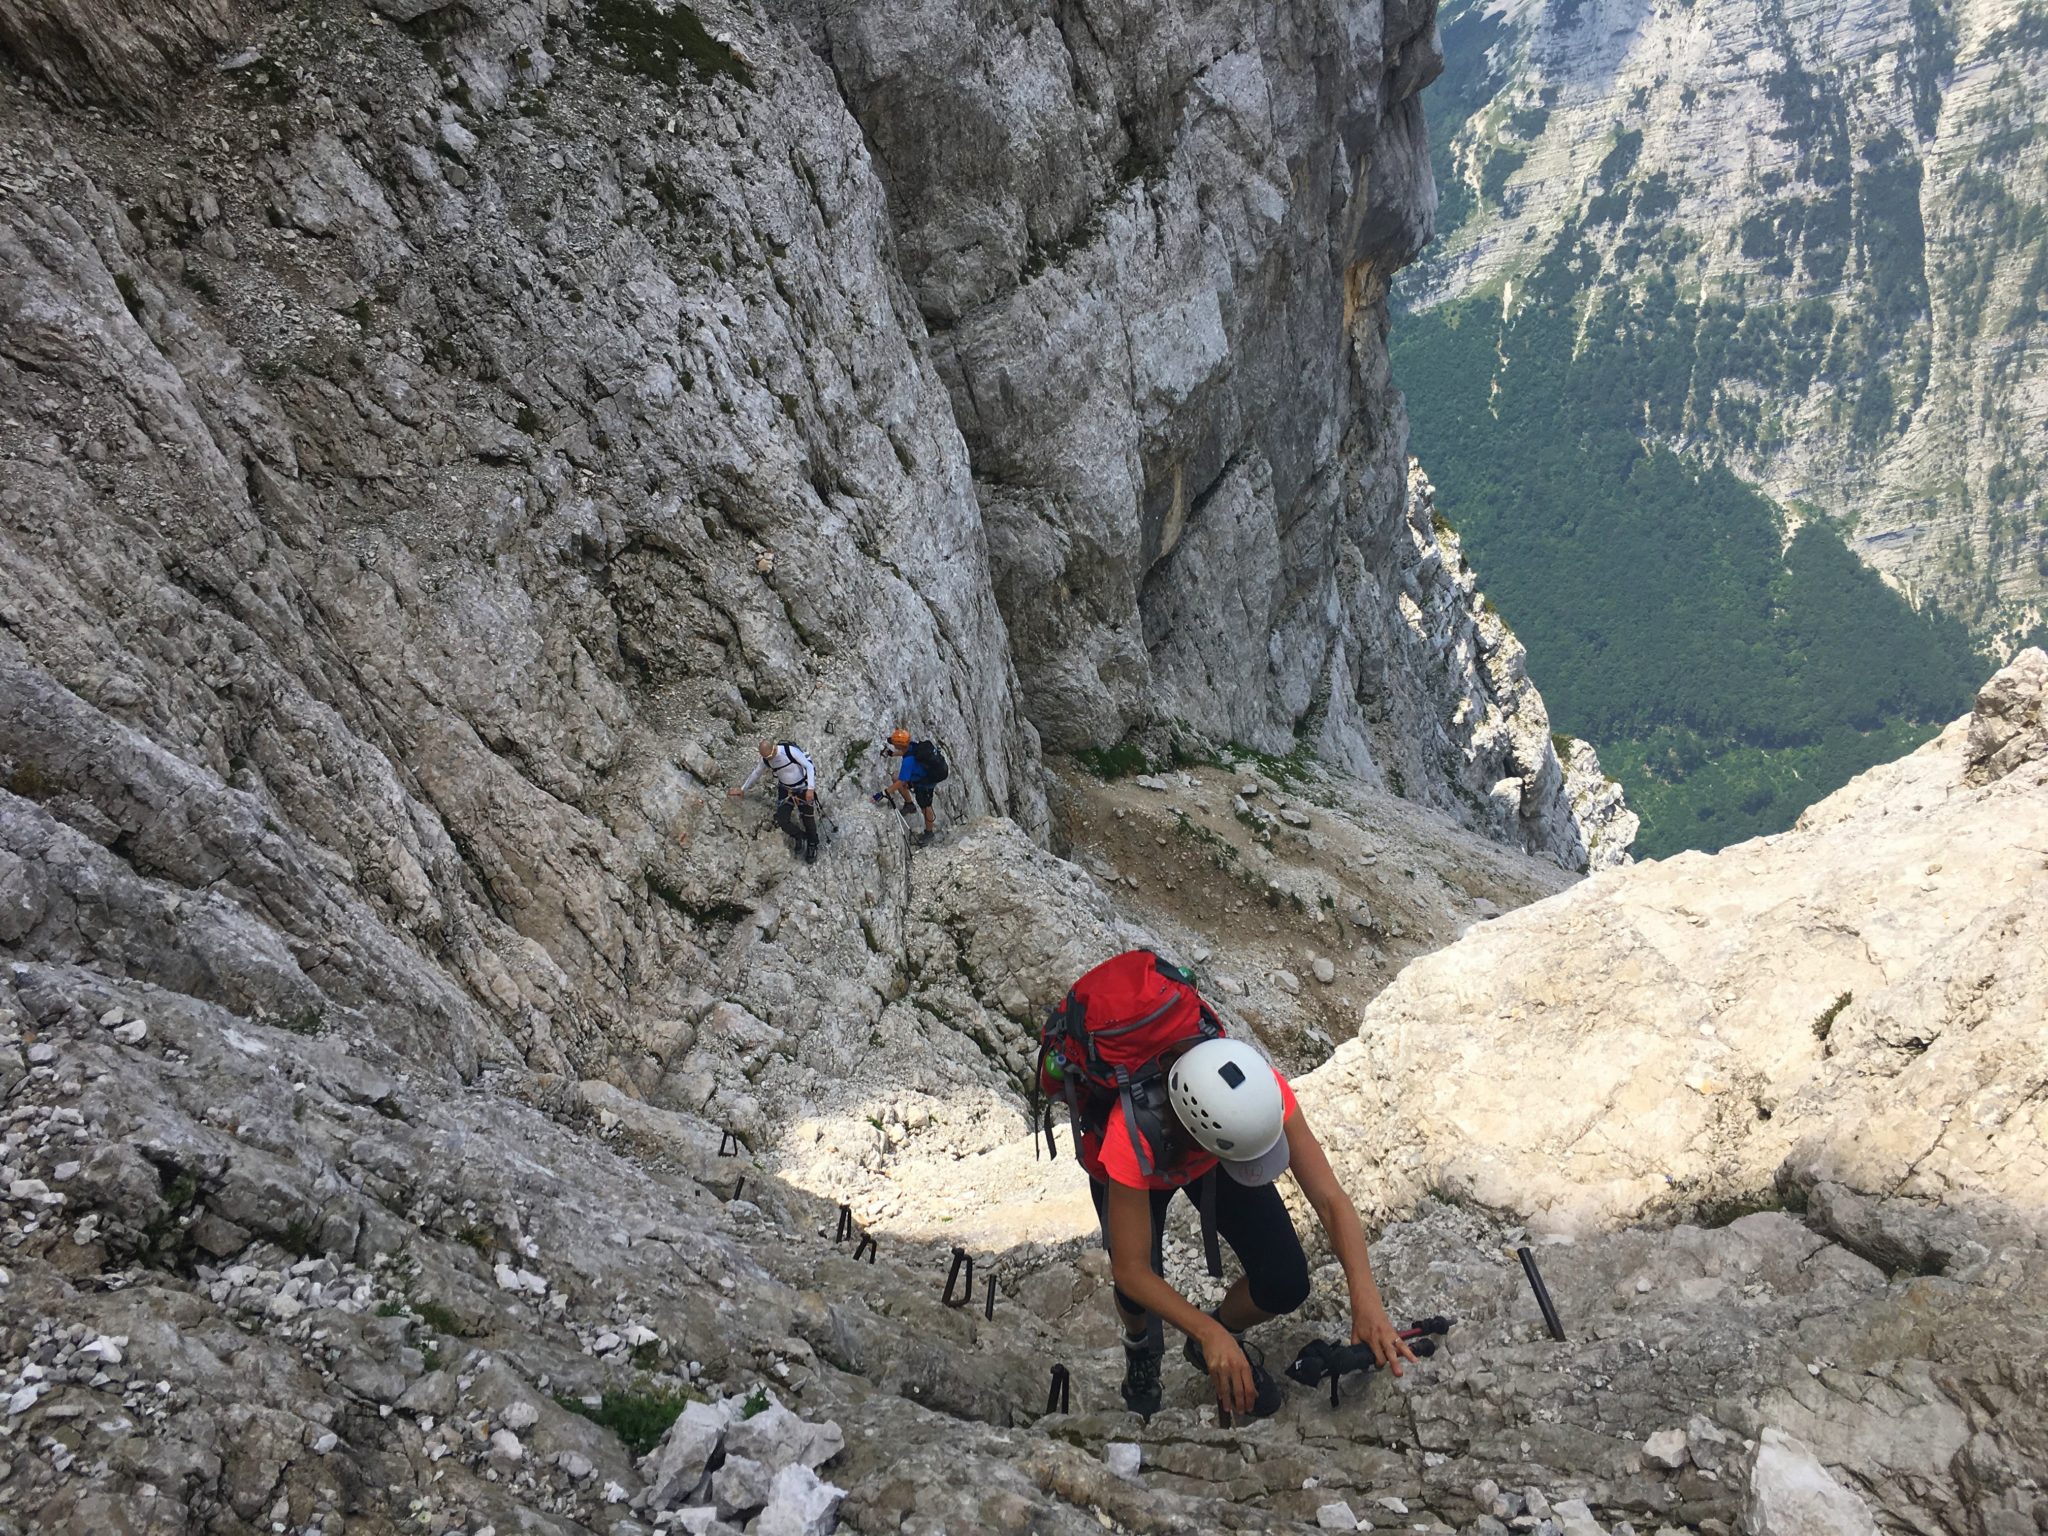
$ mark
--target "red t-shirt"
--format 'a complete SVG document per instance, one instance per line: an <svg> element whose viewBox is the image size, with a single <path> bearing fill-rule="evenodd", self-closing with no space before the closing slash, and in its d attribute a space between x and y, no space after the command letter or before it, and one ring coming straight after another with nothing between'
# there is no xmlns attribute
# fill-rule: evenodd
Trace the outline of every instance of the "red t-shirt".
<svg viewBox="0 0 2048 1536"><path fill-rule="evenodd" d="M1141 1189L1172 1189L1187 1184L1213 1169L1220 1160L1189 1138L1190 1151L1181 1161L1150 1176L1143 1174L1126 1125L1122 1103L1113 1106L1101 1138L1083 1137L1078 1157L1091 1177L1105 1182ZM1297 1101L1286 1078L1275 1069L1283 1106L1283 1124L1297 1113ZM1149 1139L1140 1130L1138 1138L1150 1155Z"/></svg>

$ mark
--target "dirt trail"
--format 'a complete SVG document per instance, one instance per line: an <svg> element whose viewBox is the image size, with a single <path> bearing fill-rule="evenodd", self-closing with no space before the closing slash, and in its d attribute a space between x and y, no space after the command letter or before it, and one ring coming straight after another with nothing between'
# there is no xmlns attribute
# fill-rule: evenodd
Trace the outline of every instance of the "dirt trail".
<svg viewBox="0 0 2048 1536"><path fill-rule="evenodd" d="M1196 767L1106 781L1061 763L1054 805L1072 857L1118 894L1128 911L1199 972L1204 985L1251 1023L1287 1071L1306 1071L1354 1032L1364 1007L1411 958L1443 948L1470 926L1563 889L1578 877L1469 832L1443 815L1381 791L1258 767ZM1319 979L1317 960L1327 961L1329 981Z"/></svg>

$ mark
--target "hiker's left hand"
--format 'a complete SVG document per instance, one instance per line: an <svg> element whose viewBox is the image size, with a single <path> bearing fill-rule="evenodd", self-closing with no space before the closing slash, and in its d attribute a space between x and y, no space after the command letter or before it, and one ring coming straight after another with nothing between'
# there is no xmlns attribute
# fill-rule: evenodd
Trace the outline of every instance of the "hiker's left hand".
<svg viewBox="0 0 2048 1536"><path fill-rule="evenodd" d="M1413 1362L1418 1358L1406 1342L1399 1338L1396 1328L1382 1305L1375 1299L1367 1301L1354 1301L1352 1342L1368 1344L1377 1363L1397 1376L1403 1375L1402 1359Z"/></svg>

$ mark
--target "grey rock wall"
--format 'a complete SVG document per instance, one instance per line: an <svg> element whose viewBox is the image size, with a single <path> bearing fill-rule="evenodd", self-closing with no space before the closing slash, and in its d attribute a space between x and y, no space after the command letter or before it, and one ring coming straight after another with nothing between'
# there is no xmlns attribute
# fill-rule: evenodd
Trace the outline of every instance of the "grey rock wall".
<svg viewBox="0 0 2048 1536"><path fill-rule="evenodd" d="M779 877L785 855L724 799L763 736L807 742L846 812L848 844L826 886L871 887L896 829L853 817L852 781L897 720L939 732L956 755L951 804L1045 830L1034 730L1021 718L965 453L889 252L882 189L823 69L780 33L753 41L754 74L676 72L644 37L575 9L514 5L492 14L436 10L403 25L342 9L239 14L221 61L163 101L117 70L94 78L154 126L53 109L29 75L67 65L33 28L5 34L21 63L0 101L0 410L9 422L0 482L5 752L23 838L56 839L70 868L154 879L267 924L281 945L273 993L237 1001L284 1014L457 988L462 1026L430 1029L461 1063L508 1048L538 1063L602 1058L631 1021L675 1015L719 925L707 915ZM64 958L123 950L145 972L172 953L52 907L17 936Z"/></svg>
<svg viewBox="0 0 2048 1536"><path fill-rule="evenodd" d="M900 252L969 449L1029 713L1050 744L1076 750L1170 728L1284 755L1302 744L1371 780L1390 770L1413 796L1474 815L1511 765L1442 760L1440 738L1496 703L1483 678L1419 674L1398 606L1401 589L1430 583L1439 560L1432 530L1409 528L1405 419L1384 358L1386 285L1429 237L1434 202L1418 93L1441 65L1431 7L1312 0L1257 6L816 3L811 24L885 177ZM1507 833L1544 849L1574 842L1554 763Z"/></svg>

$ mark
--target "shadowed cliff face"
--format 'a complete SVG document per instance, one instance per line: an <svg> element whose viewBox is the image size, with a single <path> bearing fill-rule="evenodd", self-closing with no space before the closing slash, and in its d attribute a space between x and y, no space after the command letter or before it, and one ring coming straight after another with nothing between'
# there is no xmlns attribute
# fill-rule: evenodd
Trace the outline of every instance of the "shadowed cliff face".
<svg viewBox="0 0 2048 1536"><path fill-rule="evenodd" d="M1359 772L1398 763L1412 781L1445 776L1413 750L1430 733L1429 705L1385 679L1392 594L1415 559L1403 535L1405 423L1384 367L1382 298L1388 279L1428 238L1433 200L1417 93L1440 67L1430 7L1312 1L1274 5L816 5L822 44L887 181L901 255L969 447L990 536L997 585L1032 714L1049 741L1065 747L1109 746L1135 728L1174 723L1283 754L1305 739Z"/></svg>

